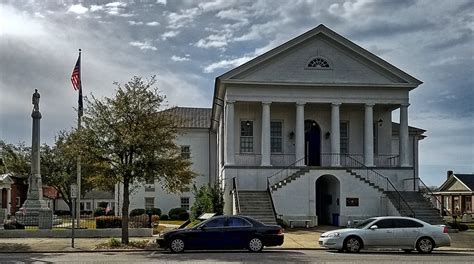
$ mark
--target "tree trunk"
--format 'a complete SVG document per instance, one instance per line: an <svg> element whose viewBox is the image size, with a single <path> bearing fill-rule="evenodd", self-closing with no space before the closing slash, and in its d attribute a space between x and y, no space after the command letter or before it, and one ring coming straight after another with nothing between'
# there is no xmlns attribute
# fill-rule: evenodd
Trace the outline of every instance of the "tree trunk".
<svg viewBox="0 0 474 264"><path fill-rule="evenodd" d="M129 220L128 214L129 206L129 187L130 181L128 177L124 177L124 183L123 181L124 186L123 195L122 216L122 243L124 244L128 244L129 242L128 226Z"/></svg>

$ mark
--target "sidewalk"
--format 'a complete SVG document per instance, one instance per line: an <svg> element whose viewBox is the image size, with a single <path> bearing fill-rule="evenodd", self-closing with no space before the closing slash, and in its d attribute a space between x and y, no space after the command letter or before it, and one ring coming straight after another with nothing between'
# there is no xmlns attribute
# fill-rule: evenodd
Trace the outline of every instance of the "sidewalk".
<svg viewBox="0 0 474 264"><path fill-rule="evenodd" d="M75 239L75 248L71 247L71 238L8 238L0 240L0 253L23 252L67 252L90 251L114 251L110 249L96 249L97 245L111 239L109 238L81 238ZM305 228L297 229L290 229L285 231L285 240L283 245L278 247L272 247L272 249L279 249L283 250L294 249L307 249L316 250L321 249L317 242L321 233L335 228L332 227L319 227L306 229ZM467 231L463 232L450 234L452 241L452 247L437 248L436 250L449 251L474 251L474 231ZM131 240L149 240L151 241L145 250L157 250L158 248L154 242L154 237L144 238L131 238ZM143 249L119 249L117 251L139 251Z"/></svg>

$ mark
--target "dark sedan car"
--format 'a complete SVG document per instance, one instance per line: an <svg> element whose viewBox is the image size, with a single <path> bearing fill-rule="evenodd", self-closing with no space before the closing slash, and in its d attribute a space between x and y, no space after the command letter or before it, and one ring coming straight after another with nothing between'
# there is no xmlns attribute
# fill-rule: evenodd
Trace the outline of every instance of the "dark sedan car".
<svg viewBox="0 0 474 264"><path fill-rule="evenodd" d="M275 246L282 245L284 240L283 230L280 226L274 225L266 225L252 218L243 216L216 216L205 221L191 228L179 229L164 233L158 237L157 242L162 248L169 248L172 252L177 253L190 249L247 249L253 252L258 252L262 250L264 246Z"/></svg>

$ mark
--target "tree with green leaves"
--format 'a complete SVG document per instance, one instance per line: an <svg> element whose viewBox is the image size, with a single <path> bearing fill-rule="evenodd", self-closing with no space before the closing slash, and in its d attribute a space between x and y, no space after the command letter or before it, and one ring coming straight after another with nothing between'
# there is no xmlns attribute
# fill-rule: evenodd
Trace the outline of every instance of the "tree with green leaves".
<svg viewBox="0 0 474 264"><path fill-rule="evenodd" d="M170 114L162 109L165 98L154 86L156 80L154 75L148 81L135 76L125 84L114 83L117 87L115 96L101 99L91 96L90 100L86 99L86 107L83 119L83 128L76 133L80 141L81 156L83 161L90 164L107 164L97 168L95 172L102 180L123 185L122 223L122 243L129 244L128 232L129 199L131 187L134 183L138 183L157 180L169 191L178 193L184 187L190 184L196 175L191 169L191 160L181 156L179 148L175 142L178 132L172 121Z"/></svg>
<svg viewBox="0 0 474 264"><path fill-rule="evenodd" d="M25 143L19 143L16 145L7 143L0 139L0 151L1 149L0 158L1 158L0 165L0 173L12 173L19 176L26 176L30 174L31 148L26 146Z"/></svg>
<svg viewBox="0 0 474 264"><path fill-rule="evenodd" d="M223 214L224 201L223 200L223 190L217 184L213 186L204 185L199 188L193 185L193 192L195 200L191 209L191 219L197 219L201 214L206 213L215 213L219 215Z"/></svg>
<svg viewBox="0 0 474 264"><path fill-rule="evenodd" d="M68 206L72 213L72 200L70 190L70 186L77 182L76 175L77 158L79 151L77 140L73 132L62 131L56 136L54 145L52 147L45 144L41 146L41 172L44 185L51 186L57 191ZM93 189L99 189L111 192L113 189L113 184L97 184L97 176L94 171L99 167L97 163L82 163L81 165L82 169L81 196L84 196L85 194Z"/></svg>

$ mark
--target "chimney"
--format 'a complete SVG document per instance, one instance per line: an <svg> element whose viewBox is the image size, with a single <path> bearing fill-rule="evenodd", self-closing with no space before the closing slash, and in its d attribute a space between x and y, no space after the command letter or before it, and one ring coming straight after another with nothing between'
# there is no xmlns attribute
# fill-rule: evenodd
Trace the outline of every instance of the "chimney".
<svg viewBox="0 0 474 264"><path fill-rule="evenodd" d="M449 177L453 175L453 171L452 170L448 170L447 173L447 179L451 178Z"/></svg>

